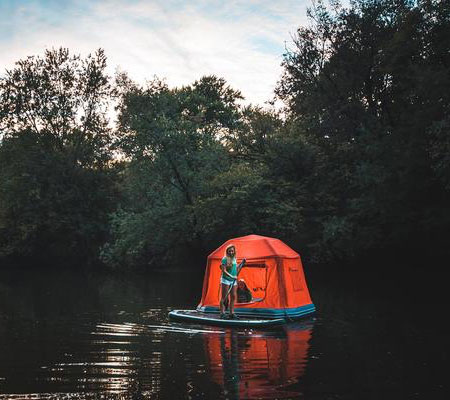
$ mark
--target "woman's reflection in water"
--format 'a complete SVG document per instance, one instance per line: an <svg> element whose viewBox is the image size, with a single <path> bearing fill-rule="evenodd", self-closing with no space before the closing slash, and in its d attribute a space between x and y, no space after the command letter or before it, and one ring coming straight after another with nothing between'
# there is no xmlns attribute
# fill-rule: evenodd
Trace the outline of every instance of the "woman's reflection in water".
<svg viewBox="0 0 450 400"><path fill-rule="evenodd" d="M222 335L205 335L204 339L212 380L223 387L225 398L235 399L254 398L292 398L301 395L299 387L300 379L304 373L306 365L310 340L313 328L313 320L289 324L277 331L242 331L230 329Z"/></svg>
<svg viewBox="0 0 450 400"><path fill-rule="evenodd" d="M238 342L237 331L233 330L228 330L225 335L220 335L220 352L222 363L224 390L224 394L233 398L239 398L239 389L240 375L239 377Z"/></svg>

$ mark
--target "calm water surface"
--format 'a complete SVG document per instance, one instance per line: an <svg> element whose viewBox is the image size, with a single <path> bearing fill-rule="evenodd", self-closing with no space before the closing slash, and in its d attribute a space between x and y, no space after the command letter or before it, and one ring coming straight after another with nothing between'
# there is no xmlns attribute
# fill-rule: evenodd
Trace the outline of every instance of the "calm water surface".
<svg viewBox="0 0 450 400"><path fill-rule="evenodd" d="M34 398L41 399L191 399L195 398L226 399L264 398L339 399L448 399L448 328L444 328L441 305L445 299L435 282L419 273L407 281L389 274L331 275L319 269L306 272L312 297L319 311L314 317L273 330L226 329L168 322L167 314L171 309L196 307L201 291L202 273L184 272L158 273L144 276L126 277L104 275L88 276L67 272L25 273L0 271L0 399Z"/></svg>

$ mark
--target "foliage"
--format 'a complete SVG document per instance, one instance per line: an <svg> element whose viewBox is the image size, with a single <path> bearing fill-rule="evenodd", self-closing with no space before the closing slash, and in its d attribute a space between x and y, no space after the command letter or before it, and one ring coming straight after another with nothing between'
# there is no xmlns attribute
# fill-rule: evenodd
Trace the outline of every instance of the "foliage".
<svg viewBox="0 0 450 400"><path fill-rule="evenodd" d="M448 196L446 173L448 166L448 149L442 148L441 143L447 143L446 117L450 103L449 44L450 24L448 3L437 1L378 1L358 0L348 9L343 9L334 1L334 11L327 9L321 1L310 12L311 26L299 29L294 40L294 48L286 53L284 61L284 73L277 90L279 96L286 101L290 117L321 149L325 157L325 163L320 171L324 185L318 188L319 193L328 193L330 197L328 204L334 211L323 220L322 248L331 250L335 256L353 257L370 250L404 246L408 243L426 243L431 233L434 241L447 227L450 219L447 206Z"/></svg>
<svg viewBox="0 0 450 400"><path fill-rule="evenodd" d="M0 80L0 127L3 137L0 149L0 256L32 257L43 262L68 264L81 260L93 260L99 243L106 232L107 213L111 210L112 181L107 164L111 158L109 147L112 132L108 126L107 111L107 102L110 98L111 89L108 78L105 74L106 58L101 50L83 60L78 56L70 56L67 49L47 50L44 57L29 57L16 63L16 67Z"/></svg>
<svg viewBox="0 0 450 400"><path fill-rule="evenodd" d="M117 75L114 87L105 73L106 59L101 50L83 60L64 49L47 51L44 58L32 57L22 60L0 80L0 257L24 256L52 259L94 260L101 248L101 260L113 267L160 265L169 257L180 257L185 263L204 256L227 238L254 233L278 237L293 245L311 260L356 260L376 254L394 254L408 248L420 248L421 253L448 252L446 241L450 225L449 199L450 57L450 2L435 0L353 0L347 9L334 0L327 5L318 0L308 12L310 25L299 28L284 56L282 75L276 89L277 97L285 102L285 109L277 111L241 105L242 95L217 76L206 76L185 87L169 88L165 82L155 78L142 88L123 74ZM118 124L115 130L109 128L107 114L110 101L117 101Z"/></svg>
<svg viewBox="0 0 450 400"><path fill-rule="evenodd" d="M248 234L256 232L270 234L277 233L286 234L295 230L296 202L291 198L283 199L283 193L268 174L264 156L269 138L280 123L277 117L249 107L243 110L236 104L242 95L226 85L224 80L212 76L203 78L186 87L170 89L159 79L149 83L146 88L137 87L124 76L120 76L120 129L123 134L118 145L128 158L129 162L123 176L123 190L126 195L119 212L114 214L111 240L103 248L102 257L110 265L117 266L125 261L129 265L138 265L160 260L162 256L188 253L188 257L197 254L204 255L220 241L232 236Z"/></svg>

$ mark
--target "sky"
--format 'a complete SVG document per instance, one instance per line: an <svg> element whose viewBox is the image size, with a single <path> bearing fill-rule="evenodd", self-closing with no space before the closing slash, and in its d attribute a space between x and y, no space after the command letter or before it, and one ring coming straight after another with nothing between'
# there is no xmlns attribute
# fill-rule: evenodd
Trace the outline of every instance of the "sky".
<svg viewBox="0 0 450 400"><path fill-rule="evenodd" d="M313 0L87 0L0 0L0 77L6 70L14 67L14 62L32 55L43 55L46 49L68 47L71 53L86 56L99 48L103 48L108 58L108 72L111 76L118 70L127 72L131 79L141 84L156 77L165 79L170 87L189 85L203 76L212 74L225 79L233 88L241 91L248 103L262 106L273 97L273 92L282 71L281 64L286 47L290 44L297 28L302 25L307 25L306 10Z"/></svg>

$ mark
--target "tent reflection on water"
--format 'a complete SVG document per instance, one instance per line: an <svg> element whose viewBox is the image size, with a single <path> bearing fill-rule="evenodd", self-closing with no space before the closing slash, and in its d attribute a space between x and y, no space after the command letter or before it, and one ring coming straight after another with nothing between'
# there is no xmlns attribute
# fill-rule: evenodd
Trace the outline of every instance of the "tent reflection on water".
<svg viewBox="0 0 450 400"><path fill-rule="evenodd" d="M297 383L305 371L310 340L312 332L312 322L288 324L283 330L275 332L252 331L241 332L230 329L222 335L205 335L204 339L206 355L212 381L223 387L225 392L233 398L291 398L297 395L291 387Z"/></svg>

